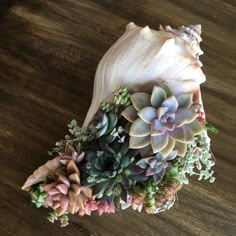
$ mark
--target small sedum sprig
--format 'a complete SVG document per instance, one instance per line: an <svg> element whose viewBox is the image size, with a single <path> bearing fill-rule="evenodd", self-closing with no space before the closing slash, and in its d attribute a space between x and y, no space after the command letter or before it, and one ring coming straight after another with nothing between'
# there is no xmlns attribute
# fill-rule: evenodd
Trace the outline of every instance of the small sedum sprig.
<svg viewBox="0 0 236 236"><path fill-rule="evenodd" d="M49 222L54 223L55 221L59 221L61 226L61 227L65 227L65 226L69 225L69 215L68 217L69 212L65 212L62 216L58 217L56 213L56 211L51 211L53 212L50 212L47 218Z"/></svg>
<svg viewBox="0 0 236 236"><path fill-rule="evenodd" d="M48 194L47 193L40 185L35 185L35 186L31 188L30 193L32 199L31 202L38 208L42 207L40 206L47 207L46 204L44 204L46 198Z"/></svg>
<svg viewBox="0 0 236 236"><path fill-rule="evenodd" d="M122 105L123 107L127 107L131 105L131 104L130 94L127 88L125 87L121 88L120 88L118 92L118 95L115 95L113 100L116 105Z"/></svg>
<svg viewBox="0 0 236 236"><path fill-rule="evenodd" d="M87 128L83 128L79 127L77 122L74 118L68 126L70 134L75 138L73 139L79 143L88 143L95 139L95 134L92 129Z"/></svg>
<svg viewBox="0 0 236 236"><path fill-rule="evenodd" d="M101 103L100 108L101 110L105 112L109 112L113 111L117 113L119 111L119 107L122 106L124 108L125 108L131 105L130 93L126 87L123 87L118 90L117 95L114 95L112 103L107 103L105 102Z"/></svg>
<svg viewBox="0 0 236 236"><path fill-rule="evenodd" d="M54 154L56 155L64 151L65 149L66 144L70 144L72 146L77 146L79 142L82 145L86 146L87 144L91 142L95 139L96 131L92 129L88 128L83 128L79 127L77 122L74 118L69 125L68 123L68 127L70 135L66 135L64 140L59 140L61 141L56 142L55 147L50 151L47 153L51 156L54 156Z"/></svg>

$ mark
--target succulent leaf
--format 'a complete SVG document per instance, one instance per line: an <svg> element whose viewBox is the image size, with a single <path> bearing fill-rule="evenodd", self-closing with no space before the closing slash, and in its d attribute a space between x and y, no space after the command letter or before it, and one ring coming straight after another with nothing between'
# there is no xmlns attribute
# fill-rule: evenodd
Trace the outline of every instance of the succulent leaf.
<svg viewBox="0 0 236 236"><path fill-rule="evenodd" d="M140 149L145 147L150 144L150 138L149 136L141 137L130 136L129 145L130 148L136 149Z"/></svg>
<svg viewBox="0 0 236 236"><path fill-rule="evenodd" d="M143 109L137 113L140 118L144 121L149 124L151 124L152 121L156 118L157 110L155 108L151 107L147 107Z"/></svg>
<svg viewBox="0 0 236 236"><path fill-rule="evenodd" d="M178 107L180 108L184 107L189 108L192 103L193 98L193 94L191 93L187 93L185 94L181 94L176 96L177 101L178 103Z"/></svg>
<svg viewBox="0 0 236 236"><path fill-rule="evenodd" d="M168 156L172 151L175 146L175 140L170 137L168 142L167 146L160 151L160 154L163 156Z"/></svg>
<svg viewBox="0 0 236 236"><path fill-rule="evenodd" d="M149 125L146 123L140 118L136 120L132 125L130 129L130 132L129 132L131 136L141 137L148 136L146 135L150 134L150 125Z"/></svg>
<svg viewBox="0 0 236 236"><path fill-rule="evenodd" d="M154 153L156 153L160 151L166 147L168 143L169 138L168 135L164 134L165 135L155 136L151 136L151 145Z"/></svg>
<svg viewBox="0 0 236 236"><path fill-rule="evenodd" d="M132 105L128 107L120 114L128 120L128 121L133 123L138 117L136 110L133 105Z"/></svg>
<svg viewBox="0 0 236 236"><path fill-rule="evenodd" d="M164 126L160 121L161 120L156 119L152 122L151 127L151 136L157 136L162 135L164 134L166 130Z"/></svg>
<svg viewBox="0 0 236 236"><path fill-rule="evenodd" d="M152 92L151 99L151 103L153 107L160 107L162 103L167 97L165 90L164 91L161 87L155 86L154 85Z"/></svg>
<svg viewBox="0 0 236 236"><path fill-rule="evenodd" d="M151 105L150 99L150 95L146 93L140 92L138 92L131 95L131 100L134 106L137 111L141 111L142 109L146 107L150 107Z"/></svg>
<svg viewBox="0 0 236 236"><path fill-rule="evenodd" d="M195 136L196 135L197 135L201 133L202 132L204 128L202 124L196 120L193 121L187 125L192 129L192 130Z"/></svg>
<svg viewBox="0 0 236 236"><path fill-rule="evenodd" d="M185 143L186 141L186 136L185 129L182 127L177 127L172 131L168 132L171 137L177 141Z"/></svg>
<svg viewBox="0 0 236 236"><path fill-rule="evenodd" d="M171 96L164 101L161 106L163 107L167 107L169 112L176 112L176 111L178 107L178 102L175 97L176 96L171 95L173 96Z"/></svg>

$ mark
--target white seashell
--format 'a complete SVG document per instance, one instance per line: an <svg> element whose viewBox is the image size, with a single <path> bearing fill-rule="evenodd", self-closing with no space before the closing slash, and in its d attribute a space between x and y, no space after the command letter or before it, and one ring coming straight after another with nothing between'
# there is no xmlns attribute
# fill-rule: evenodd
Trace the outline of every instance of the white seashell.
<svg viewBox="0 0 236 236"><path fill-rule="evenodd" d="M93 99L84 123L84 127L88 126L99 107L99 105L121 87L126 86L132 91L150 91L153 85L163 82L168 85L174 94L194 92L195 96L195 101L202 104L201 97L200 86L199 85L205 81L205 76L201 69L202 64L199 60L199 56L203 53L200 48L199 44L201 40L201 25L192 25L188 27L182 26L179 30L175 30L168 26L164 28L160 25L160 31L156 31L151 29L147 26L143 28L137 26L133 23L129 23L124 34L118 40L108 51L103 57L98 66L96 73L94 84Z"/></svg>
<svg viewBox="0 0 236 236"><path fill-rule="evenodd" d="M37 183L44 181L49 174L51 172L52 172L61 166L60 162L61 158L61 157L58 156L53 159L46 162L47 163L41 166L37 169L36 169L32 175L30 175L24 184L21 189L27 191L29 190L31 186Z"/></svg>

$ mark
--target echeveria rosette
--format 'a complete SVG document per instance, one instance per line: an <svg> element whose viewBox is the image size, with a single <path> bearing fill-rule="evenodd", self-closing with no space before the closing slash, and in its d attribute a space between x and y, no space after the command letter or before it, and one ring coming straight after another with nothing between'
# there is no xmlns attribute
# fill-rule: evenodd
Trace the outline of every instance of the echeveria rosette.
<svg viewBox="0 0 236 236"><path fill-rule="evenodd" d="M143 171L139 171L137 175L133 175L133 178L139 181L144 181L148 179L150 177L152 177L156 184L160 183L166 172L168 167L171 167L168 161L169 161L173 160L176 156L177 155L177 151L172 151L168 156L164 157L159 153L158 153L154 156L148 157L140 160L135 164Z"/></svg>
<svg viewBox="0 0 236 236"><path fill-rule="evenodd" d="M47 196L45 200L45 204L52 208L56 211L57 216L61 216L67 211L73 214L79 211L79 209L84 209L87 201L92 197L92 189L89 187L85 187L80 185L80 171L76 165L74 160L69 160L66 165L65 168L61 168L54 172L52 176L53 176L54 181L50 183L42 185L41 186L47 194Z"/></svg>
<svg viewBox="0 0 236 236"><path fill-rule="evenodd" d="M90 125L90 128L95 130L97 139L100 138L100 137L108 134L113 130L117 123L118 119L118 117L116 113L111 111L109 112L107 112L100 110L99 109L95 116L93 121Z"/></svg>
<svg viewBox="0 0 236 236"><path fill-rule="evenodd" d="M133 149L142 149L141 153L155 153L160 152L163 157L167 156L174 150L178 150L178 156L184 156L186 152L187 144L194 142L194 136L199 134L202 132L203 128L202 124L198 121L197 116L198 118L199 105L193 104L193 93L187 93L176 95L172 94L167 86L154 86L151 95L143 92L138 92L131 95L132 105L126 108L122 113L122 114L128 121L132 123L129 133L130 136L129 147Z"/></svg>
<svg viewBox="0 0 236 236"><path fill-rule="evenodd" d="M87 180L83 183L88 186L93 186L93 195L96 195L98 199L103 198L108 196L111 201L113 201L113 197L121 196L125 199L127 195L127 191L130 187L132 180L128 178L130 173L129 168L134 161L137 154L137 152L128 148L128 143L125 139L124 143L115 142L109 145L105 143L105 146L99 146L99 149L94 151L88 151L86 157L86 161L87 161L85 169L88 176Z"/></svg>

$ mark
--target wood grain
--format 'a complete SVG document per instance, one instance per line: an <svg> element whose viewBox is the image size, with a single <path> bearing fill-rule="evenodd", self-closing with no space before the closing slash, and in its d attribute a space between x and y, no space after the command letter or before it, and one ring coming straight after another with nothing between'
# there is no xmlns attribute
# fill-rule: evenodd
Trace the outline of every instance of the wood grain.
<svg viewBox="0 0 236 236"><path fill-rule="evenodd" d="M236 119L235 46L235 21L236 9L234 0L156 0L150 1L138 0L134 1L128 0L54 0L27 0L17 1L1 0L0 5L0 150L1 155L0 162L1 171L0 178L0 235L100 235L104 236L117 235L135 236L140 235L182 235L197 235L232 236L236 234L235 201L236 197L235 174ZM161 24L175 27L195 23L203 24L203 38L202 49L206 52L201 58L204 65L203 69L207 77L207 81L202 87L207 119L220 130L220 135L212 135L212 149L218 162L215 168L217 181L213 184L198 182L194 179L178 194L179 200L175 207L169 211L156 216L136 213L130 210L111 215L72 218L70 226L62 229L56 224L49 224L45 218L48 210L31 207L28 199L20 189L27 176L48 159L47 152L66 132L66 124L75 117L82 123L91 100L94 76L98 62L107 50L124 31L126 24L131 21L142 26L148 25L155 29Z"/></svg>

